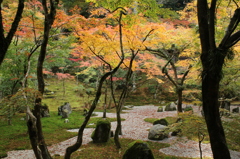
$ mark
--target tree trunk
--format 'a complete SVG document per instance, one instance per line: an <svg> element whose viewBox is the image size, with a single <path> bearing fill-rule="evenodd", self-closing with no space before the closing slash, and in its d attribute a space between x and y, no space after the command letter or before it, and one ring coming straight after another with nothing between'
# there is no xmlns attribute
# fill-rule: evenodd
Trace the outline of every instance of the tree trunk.
<svg viewBox="0 0 240 159"><path fill-rule="evenodd" d="M121 113L117 112L117 125L114 136L114 141L117 148L118 149L122 148L121 147L121 145L119 141L119 135L121 131L121 119L120 114Z"/></svg>
<svg viewBox="0 0 240 159"><path fill-rule="evenodd" d="M20 20L21 20L24 7L24 0L19 0L17 12L11 27L9 32L8 33L6 37L5 36L5 31L3 25L2 18L3 20L2 13L2 7L1 5L3 1L1 0L0 3L0 65L1 65L7 52L8 48L11 43L12 39L14 35L17 30Z"/></svg>
<svg viewBox="0 0 240 159"><path fill-rule="evenodd" d="M36 104L35 102L34 112L34 116L35 116L37 120L36 122L38 141L38 145L41 151L42 158L45 159L50 159L52 158L47 148L42 130L41 115L41 98L39 98L35 100Z"/></svg>
<svg viewBox="0 0 240 159"><path fill-rule="evenodd" d="M227 145L223 128L220 116L218 100L219 80L214 80L207 75L202 81L202 89L203 107L205 119L207 124L208 132L209 133L211 146L214 158L219 159L230 159L230 154Z"/></svg>
<svg viewBox="0 0 240 159"><path fill-rule="evenodd" d="M101 92L103 83L106 79L109 76L115 73L118 69L122 63L123 61L123 59L122 59L116 68L112 70L111 71L104 74L100 80L99 83L95 98L84 121L80 128L79 128L77 140L75 144L71 146L69 146L66 150L65 156L64 157L65 159L69 159L71 158L71 154L77 150L77 149L81 147L82 143L83 132L92 114L95 109L98 102L101 96Z"/></svg>
<svg viewBox="0 0 240 159"><path fill-rule="evenodd" d="M103 118L106 118L107 106L107 92L108 94L107 87L107 83L106 81L105 90L105 94L104 101L104 105Z"/></svg>
<svg viewBox="0 0 240 159"><path fill-rule="evenodd" d="M182 112L182 91L184 90L180 89L178 90L177 91L178 99L177 106L177 110L178 112Z"/></svg>
<svg viewBox="0 0 240 159"><path fill-rule="evenodd" d="M32 119L33 118L29 118L27 122L29 136L31 144L32 147L36 158L39 159L43 159L41 154L41 150L38 147L38 141L37 143L38 139L37 130L35 122L37 122Z"/></svg>
<svg viewBox="0 0 240 159"><path fill-rule="evenodd" d="M235 32L240 20L240 8L236 9L234 14L231 19L227 29L223 38L218 47L216 47L215 40L215 28L216 16L217 0L211 0L210 4L208 0L198 0L197 7L200 38L202 51L201 56L201 60L203 69L202 74L202 91L203 109L206 122L210 139L211 146L214 158L219 159L231 159L230 154L228 149L224 132L220 116L219 109L219 104L218 100L219 96L219 85L221 78L222 69L224 61L229 49L239 41L240 33L239 31Z"/></svg>
<svg viewBox="0 0 240 159"><path fill-rule="evenodd" d="M45 0L41 0L44 11L45 16L44 27L44 33L42 42L40 52L38 59L37 68L38 91L43 95L45 86L43 74L43 65L45 58L47 50L47 47L49 39L50 30L55 18L56 12L56 5L58 5L59 0L54 1L50 0L50 6L51 7L47 6L47 1ZM37 137L31 138L30 136L31 143L35 143L37 138L37 145L36 144L32 144L34 150L35 149L40 149L41 154L40 154L43 159L51 159L51 156L47 148L47 146L45 142L42 130L41 117L41 111L40 113L41 107L42 98L43 97L39 96L35 98L35 104L33 113L36 118ZM38 151L33 151L35 152L35 156L38 157ZM29 132L29 136L31 132L31 130L30 129Z"/></svg>

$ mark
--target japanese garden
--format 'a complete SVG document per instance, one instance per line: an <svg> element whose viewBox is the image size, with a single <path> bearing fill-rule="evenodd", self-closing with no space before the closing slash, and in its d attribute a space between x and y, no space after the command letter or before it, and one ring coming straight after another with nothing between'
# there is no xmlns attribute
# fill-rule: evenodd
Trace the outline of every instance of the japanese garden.
<svg viewBox="0 0 240 159"><path fill-rule="evenodd" d="M240 159L240 154L240 42L240 0L80 0L0 0L0 135L0 158L11 159L124 159L187 159L193 158Z"/></svg>

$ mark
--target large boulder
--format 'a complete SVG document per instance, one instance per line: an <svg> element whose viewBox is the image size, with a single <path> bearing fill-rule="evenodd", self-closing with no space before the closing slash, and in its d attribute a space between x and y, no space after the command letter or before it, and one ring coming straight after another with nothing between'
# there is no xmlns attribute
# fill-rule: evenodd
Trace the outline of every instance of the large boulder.
<svg viewBox="0 0 240 159"><path fill-rule="evenodd" d="M175 111L176 109L176 104L174 102L170 102L172 103L167 104L165 108L165 111Z"/></svg>
<svg viewBox="0 0 240 159"><path fill-rule="evenodd" d="M100 119L97 123L96 127L91 136L92 139L94 143L103 143L107 142L110 138L111 134L111 124L109 120L105 119Z"/></svg>
<svg viewBox="0 0 240 159"><path fill-rule="evenodd" d="M69 117L69 113L70 115L72 111L71 106L67 101L65 104L59 107L58 108L58 115L62 116L62 118L68 118Z"/></svg>
<svg viewBox="0 0 240 159"><path fill-rule="evenodd" d="M155 124L157 125L153 125L150 130L148 135L148 139L153 140L164 140L162 139L168 138L168 133L165 132L165 131L167 127L163 125L159 124Z"/></svg>
<svg viewBox="0 0 240 159"><path fill-rule="evenodd" d="M159 119L153 122L153 125L160 124L166 126L168 126L168 124L167 120L163 118L164 119Z"/></svg>
<svg viewBox="0 0 240 159"><path fill-rule="evenodd" d="M154 157L151 150L148 145L145 142L138 140L133 142L129 145L131 145L126 151L123 156L123 159L154 159Z"/></svg>

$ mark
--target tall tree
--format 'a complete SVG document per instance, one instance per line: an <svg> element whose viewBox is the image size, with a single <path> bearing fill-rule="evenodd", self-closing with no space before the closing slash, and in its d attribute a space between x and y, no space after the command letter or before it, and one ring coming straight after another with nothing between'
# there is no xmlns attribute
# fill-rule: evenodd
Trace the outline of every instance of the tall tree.
<svg viewBox="0 0 240 159"><path fill-rule="evenodd" d="M32 113L28 113L29 115L30 117L28 121L28 129L31 142L35 155L37 159L42 159L42 158L46 159L50 159L51 157L49 152L48 151L44 138L42 130L41 117L40 113L41 107L41 103L42 99L41 96L38 96L35 101L35 107L34 105L33 115L30 115ZM50 32L52 26L55 18L56 12L56 8L59 2L58 0L51 0L48 2L47 0L43 0L41 1L44 12L45 17L44 26L44 33L41 45L40 53L39 55L37 67L38 90L42 95L44 91L43 65L43 63L45 59Z"/></svg>
<svg viewBox="0 0 240 159"><path fill-rule="evenodd" d="M197 35L194 29L181 27L175 27L169 24L162 28L163 24L158 26L159 28L155 31L156 33L152 35L152 42L147 44L145 49L156 55L160 58L166 61L160 67L162 71L160 75L159 72L154 73L156 77L163 74L166 78L172 85L175 89L175 93L176 93L178 97L177 108L178 112L182 112L182 96L184 88L184 83L189 72L191 67L196 63L196 54L198 47L196 47L197 39ZM175 37L173 38L167 38L169 37ZM160 76L163 80L162 76Z"/></svg>
<svg viewBox="0 0 240 159"><path fill-rule="evenodd" d="M1 64L2 63L7 51L9 46L11 43L12 39L14 35L17 30L19 23L21 19L24 7L24 0L19 0L18 7L15 17L11 25L11 27L6 36L5 34L6 28L4 27L2 11L2 4L3 0L0 0L0 66Z"/></svg>
<svg viewBox="0 0 240 159"><path fill-rule="evenodd" d="M210 4L208 0L197 0L197 12L199 28L200 37L201 45L201 60L203 69L202 72L202 91L203 109L205 118L207 125L208 131L210 138L211 146L214 158L221 159L230 159L230 154L228 149L224 132L222 124L220 117L218 100L219 96L219 85L221 78L222 72L222 68L226 57L231 54L230 48L236 44L240 39L240 31L235 31L238 25L240 20L240 9L235 1L230 1L228 3L235 2L237 8L232 16L228 26L224 35L221 41L217 46L216 41L215 35L216 27L216 12L218 4L217 5L217 0L210 0Z"/></svg>

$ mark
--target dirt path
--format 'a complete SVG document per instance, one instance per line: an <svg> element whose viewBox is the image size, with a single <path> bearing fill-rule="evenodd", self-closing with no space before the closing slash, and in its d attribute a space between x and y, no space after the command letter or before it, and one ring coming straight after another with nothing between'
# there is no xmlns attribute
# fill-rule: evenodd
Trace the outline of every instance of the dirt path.
<svg viewBox="0 0 240 159"><path fill-rule="evenodd" d="M172 112L157 112L157 107L153 106L139 106L134 108L131 110L124 110L129 113L122 114L121 117L127 119L122 122L122 127L123 135L120 136L123 138L128 138L144 140L148 140L148 133L147 129L149 129L153 124L142 121L145 118L163 118L169 116L175 116L177 115L176 111ZM168 155L183 157L196 158L200 156L199 153L198 143L194 141L188 140L186 138L182 138L182 140L176 137L171 137L160 141L156 141L162 143L171 143L170 147L165 148L158 150ZM76 137L69 139L60 143L50 146L49 145L49 150L52 155L57 154L63 156L67 147L75 143ZM8 152L8 157L4 159L33 159L35 158L32 150L24 150L20 151L12 151ZM93 129L88 128L84 130L83 145L88 143L93 140L90 137ZM210 150L210 144L202 144L203 157L207 157L212 158L211 148ZM231 151L231 155L232 159L240 159L240 152ZM116 113L108 113L106 117L116 117ZM112 130L115 130L116 126L116 122L112 122ZM196 106L193 111L197 112L199 111ZM97 112L98 116L102 116L102 113L98 113ZM70 131L74 132L79 131L76 129Z"/></svg>

